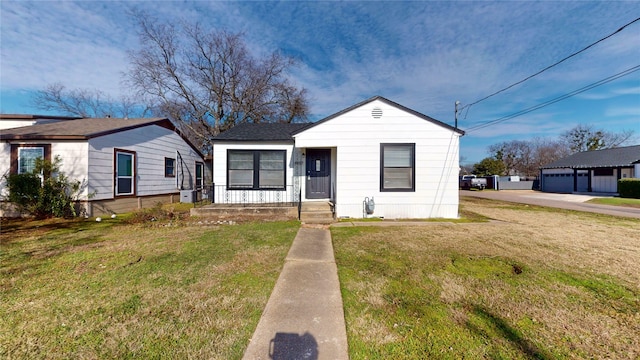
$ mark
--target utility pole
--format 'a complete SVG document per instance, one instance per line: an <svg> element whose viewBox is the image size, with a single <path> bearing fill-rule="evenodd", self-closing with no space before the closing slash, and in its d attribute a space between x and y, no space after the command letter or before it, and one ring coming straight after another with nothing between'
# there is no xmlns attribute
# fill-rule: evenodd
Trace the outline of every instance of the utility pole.
<svg viewBox="0 0 640 360"><path fill-rule="evenodd" d="M458 127L458 106L460 105L460 101L456 101L455 104L455 109L454 113L455 119L455 129L459 128Z"/></svg>

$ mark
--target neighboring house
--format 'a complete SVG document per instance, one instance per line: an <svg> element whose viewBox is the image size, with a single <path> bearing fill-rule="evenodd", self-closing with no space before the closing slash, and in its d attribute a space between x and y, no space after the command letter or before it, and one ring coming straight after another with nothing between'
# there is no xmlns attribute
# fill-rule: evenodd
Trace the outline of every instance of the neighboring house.
<svg viewBox="0 0 640 360"><path fill-rule="evenodd" d="M83 187L80 199L89 215L116 213L152 206L159 202L179 202L180 190L202 188L207 180L207 173L202 154L180 134L169 120L161 118L133 119L120 119L112 118L96 119L82 118L1 130L0 135L0 174L30 172L37 157L53 160L58 154L62 161L62 170L70 179L82 181ZM0 195L7 195L6 186L3 181L0 185Z"/></svg>
<svg viewBox="0 0 640 360"><path fill-rule="evenodd" d="M69 120L73 120L80 119L80 117L59 116L39 115L10 114L9 114L0 114L0 130L5 129L14 128L33 125L39 124L43 124L62 121Z"/></svg>
<svg viewBox="0 0 640 360"><path fill-rule="evenodd" d="M579 192L618 193L617 183L619 179L640 177L640 145L592 151L580 152L541 167L541 191L548 192L566 193Z"/></svg>
<svg viewBox="0 0 640 360"><path fill-rule="evenodd" d="M375 207L372 216L388 218L458 218L458 203L459 139L465 132L384 98L377 96L348 108L317 122L308 124L240 124L213 139L214 203L253 203L325 201L333 203L336 217L362 218L367 216L364 204L365 199L374 199Z"/></svg>

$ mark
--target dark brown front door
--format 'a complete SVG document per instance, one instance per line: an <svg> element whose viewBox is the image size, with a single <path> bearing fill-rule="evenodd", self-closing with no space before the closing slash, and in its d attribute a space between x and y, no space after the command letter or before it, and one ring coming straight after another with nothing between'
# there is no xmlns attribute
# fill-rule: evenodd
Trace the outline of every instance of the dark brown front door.
<svg viewBox="0 0 640 360"><path fill-rule="evenodd" d="M330 198L331 178L330 165L331 151L330 149L306 149L306 199L315 199Z"/></svg>

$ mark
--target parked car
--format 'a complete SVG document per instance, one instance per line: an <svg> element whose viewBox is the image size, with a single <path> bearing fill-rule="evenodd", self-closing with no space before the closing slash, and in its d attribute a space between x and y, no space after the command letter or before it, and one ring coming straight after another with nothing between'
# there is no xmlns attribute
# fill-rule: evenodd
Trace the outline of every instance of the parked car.
<svg viewBox="0 0 640 360"><path fill-rule="evenodd" d="M473 188L480 190L484 190L487 186L487 180L484 178L479 178L474 175L465 175L460 178L459 187L465 190L469 190Z"/></svg>

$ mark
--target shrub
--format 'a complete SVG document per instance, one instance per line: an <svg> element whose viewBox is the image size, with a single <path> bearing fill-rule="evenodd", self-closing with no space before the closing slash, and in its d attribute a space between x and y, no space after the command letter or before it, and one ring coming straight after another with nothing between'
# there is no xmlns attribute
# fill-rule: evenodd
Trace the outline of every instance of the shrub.
<svg viewBox="0 0 640 360"><path fill-rule="evenodd" d="M165 208L162 203L156 203L154 207L150 208L142 209L133 212L132 216L125 221L126 223L133 224L146 224L154 222L160 222L160 223L176 221L189 217L188 209L187 211L176 209L173 206L169 208Z"/></svg>
<svg viewBox="0 0 640 360"><path fill-rule="evenodd" d="M60 157L56 156L53 162L37 158L33 173L5 175L8 191L8 200L17 206L19 211L28 213L39 218L50 217L73 217L78 215L74 206L81 189L81 182L76 180L70 180L60 169L62 162Z"/></svg>
<svg viewBox="0 0 640 360"><path fill-rule="evenodd" d="M625 198L633 198L640 199L640 178L631 178L629 179L622 179L618 180L618 190L620 197Z"/></svg>

